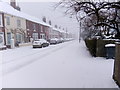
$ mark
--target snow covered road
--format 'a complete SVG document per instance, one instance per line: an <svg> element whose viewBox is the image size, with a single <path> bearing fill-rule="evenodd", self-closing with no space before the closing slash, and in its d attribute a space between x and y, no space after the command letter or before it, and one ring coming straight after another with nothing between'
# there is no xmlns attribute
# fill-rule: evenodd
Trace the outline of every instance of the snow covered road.
<svg viewBox="0 0 120 90"><path fill-rule="evenodd" d="M84 42L78 43L78 41L72 41L70 42L66 42L61 44L49 46L50 47L36 49L32 49L32 47L24 47L11 50L2 51L3 57L3 62L1 63L3 66L3 88L118 88L112 79L113 66L114 62L113 60L107 60L103 58L94 58L90 56L88 51L86 49Z"/></svg>

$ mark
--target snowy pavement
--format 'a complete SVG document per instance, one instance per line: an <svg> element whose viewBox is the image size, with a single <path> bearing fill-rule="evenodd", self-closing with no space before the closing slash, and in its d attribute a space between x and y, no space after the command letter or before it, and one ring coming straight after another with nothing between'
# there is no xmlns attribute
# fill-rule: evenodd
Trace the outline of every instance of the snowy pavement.
<svg viewBox="0 0 120 90"><path fill-rule="evenodd" d="M114 60L110 59L111 60L107 60L103 58L97 58L91 57L84 44L84 42L78 43L78 41L69 41L71 42L66 42L61 44L49 46L50 47L34 49L31 46L18 48L16 49L12 49L4 51L1 51L3 57L2 62L0 65L3 65L3 69L2 86L4 88L117 88L117 86L114 82L112 78Z"/></svg>

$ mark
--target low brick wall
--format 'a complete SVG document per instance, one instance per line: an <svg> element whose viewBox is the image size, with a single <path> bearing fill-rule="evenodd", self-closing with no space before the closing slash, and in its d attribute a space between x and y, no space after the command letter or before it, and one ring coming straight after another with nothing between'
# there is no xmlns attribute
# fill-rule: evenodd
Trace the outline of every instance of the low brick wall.
<svg viewBox="0 0 120 90"><path fill-rule="evenodd" d="M116 52L114 65L114 69L113 78L120 88L120 43L116 43L116 51L114 52Z"/></svg>

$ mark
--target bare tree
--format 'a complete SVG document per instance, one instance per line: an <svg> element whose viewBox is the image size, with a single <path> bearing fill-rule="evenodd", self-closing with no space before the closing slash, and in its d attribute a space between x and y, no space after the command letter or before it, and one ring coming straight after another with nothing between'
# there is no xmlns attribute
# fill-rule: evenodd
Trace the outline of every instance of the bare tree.
<svg viewBox="0 0 120 90"><path fill-rule="evenodd" d="M96 2L89 0L90 1L83 0L85 1L81 0L62 0L58 5L66 8L67 10L66 9L65 13L71 15L75 15L77 20L80 22L81 18L80 20L81 17L78 15L82 13L80 12L82 12L86 13L84 14L84 18L88 17L91 18L94 16L96 18L92 18L97 20L92 20L96 22L93 23L92 21L89 23L92 23L91 27L92 26L93 28L93 25L95 29L100 31L101 29L101 27L109 30L110 29L112 28L113 29L117 32L116 35L117 38L120 38L120 27L119 29L120 23L120 14L119 16L120 10L120 1L116 2Z"/></svg>

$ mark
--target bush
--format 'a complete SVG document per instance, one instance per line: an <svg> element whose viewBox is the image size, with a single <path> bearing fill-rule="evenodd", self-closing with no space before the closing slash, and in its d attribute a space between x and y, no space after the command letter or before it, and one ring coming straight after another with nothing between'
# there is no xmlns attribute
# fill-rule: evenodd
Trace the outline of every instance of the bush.
<svg viewBox="0 0 120 90"><path fill-rule="evenodd" d="M109 40L105 39L107 40L99 39L85 39L85 41L86 45L92 56L97 57L106 57L106 50L105 45L108 44L114 44L115 42L115 40Z"/></svg>
<svg viewBox="0 0 120 90"><path fill-rule="evenodd" d="M96 57L96 44L97 40L95 39L85 39L85 43L92 56Z"/></svg>

